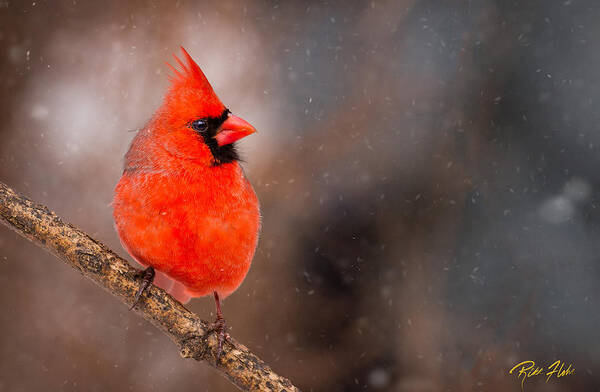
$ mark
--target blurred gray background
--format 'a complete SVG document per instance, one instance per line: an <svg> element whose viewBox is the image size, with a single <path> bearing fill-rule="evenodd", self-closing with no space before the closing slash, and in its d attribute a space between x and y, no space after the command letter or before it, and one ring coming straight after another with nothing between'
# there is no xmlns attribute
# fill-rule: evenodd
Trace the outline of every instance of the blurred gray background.
<svg viewBox="0 0 600 392"><path fill-rule="evenodd" d="M519 391L519 382L507 372L517 361L534 360L544 367L557 359L574 364L577 374L545 383L542 377L526 383L527 391L588 391L600 389L600 254L599 155L600 45L600 3L594 0L520 1L230 2L172 2L0 1L0 180L42 203L125 256L114 230L110 203L129 142L157 108L168 85L167 63L183 44L201 66L224 103L260 131L240 144L246 172L262 201L263 229L253 267L241 288L223 304L232 334L305 391ZM0 391L231 391L235 388L207 365L182 359L169 340L98 287L5 227L0 232ZM206 319L214 318L211 299L194 299L188 307Z"/></svg>

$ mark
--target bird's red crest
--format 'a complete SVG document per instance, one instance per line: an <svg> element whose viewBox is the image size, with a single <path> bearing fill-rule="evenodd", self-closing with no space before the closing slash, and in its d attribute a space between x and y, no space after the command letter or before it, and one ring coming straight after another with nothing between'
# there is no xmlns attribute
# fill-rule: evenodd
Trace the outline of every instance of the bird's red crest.
<svg viewBox="0 0 600 392"><path fill-rule="evenodd" d="M202 90L208 90L212 91L212 87L204 74L200 68L185 49L181 47L185 63L180 60L176 55L172 55L181 69L178 69L171 65L167 64L173 71L175 75L171 78L172 88L181 87L182 83L186 87L193 87Z"/></svg>
<svg viewBox="0 0 600 392"><path fill-rule="evenodd" d="M217 96L202 70L183 47L181 47L184 61L180 60L177 56L173 56L180 68L167 64L172 69L174 73L170 78L171 82L171 86L167 95L165 98L165 102L173 112L189 113L193 116L219 116L225 108ZM193 111L201 107L203 113Z"/></svg>

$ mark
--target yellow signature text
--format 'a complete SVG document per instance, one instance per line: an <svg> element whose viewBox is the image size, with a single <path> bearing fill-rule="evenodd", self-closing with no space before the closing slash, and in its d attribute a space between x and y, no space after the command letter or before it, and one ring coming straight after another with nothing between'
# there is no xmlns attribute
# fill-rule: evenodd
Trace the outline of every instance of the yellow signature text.
<svg viewBox="0 0 600 392"><path fill-rule="evenodd" d="M550 365L544 374L544 368L536 365L535 361L527 360L529 361L524 361L517 364L509 371L509 374L515 374L517 378L521 381L521 389L524 390L524 384L527 379L541 375L546 375L546 384L554 376L555 378L559 378L575 374L575 369L570 363L567 367L564 362L557 360Z"/></svg>

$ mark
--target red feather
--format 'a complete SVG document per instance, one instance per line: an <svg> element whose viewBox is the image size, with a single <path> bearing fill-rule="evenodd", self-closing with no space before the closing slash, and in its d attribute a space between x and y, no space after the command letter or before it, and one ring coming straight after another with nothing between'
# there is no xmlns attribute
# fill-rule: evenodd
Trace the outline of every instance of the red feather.
<svg viewBox="0 0 600 392"><path fill-rule="evenodd" d="M241 284L249 268L257 242L260 222L258 200L237 161L214 166L212 152L200 136L189 127L191 121L200 118L221 116L225 109L200 68L182 47L186 64L176 58L181 69L173 69L175 76L162 104L145 128L136 135L125 158L125 171L115 190L114 204L114 216L118 233L124 246L137 261L146 266L151 266L165 274L157 283L184 301L192 297L208 295L215 291L222 297L228 296Z"/></svg>

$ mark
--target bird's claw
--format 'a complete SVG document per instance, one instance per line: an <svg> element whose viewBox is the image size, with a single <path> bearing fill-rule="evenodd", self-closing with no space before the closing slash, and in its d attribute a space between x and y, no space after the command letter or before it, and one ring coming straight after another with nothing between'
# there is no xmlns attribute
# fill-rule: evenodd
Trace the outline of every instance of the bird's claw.
<svg viewBox="0 0 600 392"><path fill-rule="evenodd" d="M143 278L138 291L135 297L132 305L129 310L131 310L136 306L140 299L143 293L149 286L153 282L155 275L154 268L150 266L143 271Z"/></svg>
<svg viewBox="0 0 600 392"><path fill-rule="evenodd" d="M230 337L227 331L228 328L223 317L218 316L216 320L209 326L208 331L209 333L216 332L218 341L217 358L217 362L219 361L223 351L223 343L230 340Z"/></svg>

